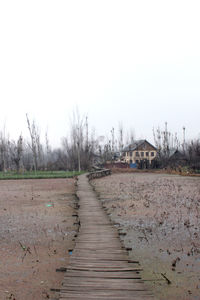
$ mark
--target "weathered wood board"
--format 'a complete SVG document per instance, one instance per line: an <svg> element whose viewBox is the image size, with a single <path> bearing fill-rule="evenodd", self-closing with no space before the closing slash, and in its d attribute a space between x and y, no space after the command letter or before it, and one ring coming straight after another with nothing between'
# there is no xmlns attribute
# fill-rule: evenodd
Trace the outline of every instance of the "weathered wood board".
<svg viewBox="0 0 200 300"><path fill-rule="evenodd" d="M130 262L126 250L123 248L118 235L117 229L112 225L90 185L86 175L80 175L78 182L79 212L80 228L78 236L76 239L76 245L71 257L64 279L60 293L60 299L83 300L101 299L118 300L126 300L135 299L139 300L146 299L155 299L152 295L146 288L140 276L141 266L136 262Z"/></svg>

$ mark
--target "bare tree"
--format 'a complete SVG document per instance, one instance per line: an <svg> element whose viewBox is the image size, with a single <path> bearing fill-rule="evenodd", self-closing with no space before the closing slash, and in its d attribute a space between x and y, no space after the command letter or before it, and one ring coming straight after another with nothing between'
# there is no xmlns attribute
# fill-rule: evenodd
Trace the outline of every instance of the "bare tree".
<svg viewBox="0 0 200 300"><path fill-rule="evenodd" d="M6 140L4 135L1 131L0 133L0 167L3 172L5 171L6 163Z"/></svg>
<svg viewBox="0 0 200 300"><path fill-rule="evenodd" d="M68 169L73 170L80 170L84 169L84 170L88 169L92 166L94 159L98 156L97 154L99 150L99 143L95 136L95 130L90 130L89 127L88 116L81 116L78 110L73 112L73 115L70 121L70 126L68 135L62 139L63 150L67 158L67 165Z"/></svg>
<svg viewBox="0 0 200 300"><path fill-rule="evenodd" d="M129 131L126 132L126 145L133 144L135 140L135 132L133 128L130 128Z"/></svg>
<svg viewBox="0 0 200 300"><path fill-rule="evenodd" d="M51 156L52 152L48 136L48 132L46 129L45 138L45 144L44 163L46 169L48 169L50 167L51 163Z"/></svg>
<svg viewBox="0 0 200 300"><path fill-rule="evenodd" d="M31 143L28 143L29 146L32 152L33 158L33 163L35 172L37 171L38 167L38 162L40 158L41 160L42 146L40 142L40 135L38 127L36 125L35 121L30 122L28 115L27 113L26 115L27 123L30 136L31 140Z"/></svg>
<svg viewBox="0 0 200 300"><path fill-rule="evenodd" d="M118 142L118 146L120 154L120 156L122 152L124 147L124 130L123 125L120 121L119 126L119 133Z"/></svg>
<svg viewBox="0 0 200 300"><path fill-rule="evenodd" d="M165 124L164 130L162 130L158 127L155 131L154 127L153 130L154 142L157 149L158 157L158 161L161 167L165 167L170 164L170 159L171 155L175 153L177 149L179 152L179 157L182 156L182 164L187 161L186 156L186 150L185 152L187 145L185 139L185 127L183 127L183 141L182 145L178 139L177 134L177 133L174 134L169 131L168 130L168 125L166 121Z"/></svg>
<svg viewBox="0 0 200 300"><path fill-rule="evenodd" d="M200 170L200 139L195 139L197 140L192 140L191 142L187 144L187 148L186 152L188 156L190 167L194 170Z"/></svg>
<svg viewBox="0 0 200 300"><path fill-rule="evenodd" d="M17 173L19 173L20 167L21 161L22 163L23 147L23 140L22 135L20 135L17 141L18 142L13 141L9 142L9 149L11 161L12 162L14 163Z"/></svg>
<svg viewBox="0 0 200 300"><path fill-rule="evenodd" d="M10 168L10 164L9 149L9 134L7 133L5 125L2 131L0 131L0 169L4 172L8 169Z"/></svg>
<svg viewBox="0 0 200 300"><path fill-rule="evenodd" d="M168 130L168 125L166 121L164 130L161 130L159 126L155 131L154 127L153 130L154 142L158 152L158 157L161 159L168 159L170 154L170 150L175 149L177 150L179 148L179 144L180 144L177 137L177 133L173 134L169 131Z"/></svg>
<svg viewBox="0 0 200 300"><path fill-rule="evenodd" d="M70 122L70 126L69 135L63 139L63 142L62 142L65 153L66 152L68 159L68 165L69 169L75 169L80 171L81 169L82 160L83 156L83 152L85 148L88 148L88 145L87 136L85 140L84 131L84 118L80 116L79 111L77 110L73 112L72 120L71 118ZM87 124L86 128L86 132L88 131Z"/></svg>

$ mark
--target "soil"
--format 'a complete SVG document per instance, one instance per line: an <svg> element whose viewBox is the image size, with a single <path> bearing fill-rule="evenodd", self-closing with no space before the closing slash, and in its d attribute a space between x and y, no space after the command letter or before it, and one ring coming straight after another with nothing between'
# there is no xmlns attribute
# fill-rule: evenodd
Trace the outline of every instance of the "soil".
<svg viewBox="0 0 200 300"><path fill-rule="evenodd" d="M119 224L119 227L126 235L123 240L126 247L133 249L129 253L130 257L140 261L143 268L142 276L146 283L158 299L165 300L195 300L200 299L200 178L174 175L147 173L122 173L94 180L92 182L112 221Z"/></svg>
<svg viewBox="0 0 200 300"><path fill-rule="evenodd" d="M14 300L35 300L55 298L58 294L49 289L59 289L64 275L62 272L56 272L56 268L66 267L68 262L69 256L68 250L75 247L72 240L77 229L73 218L75 198L75 187L73 179L43 179L39 180L10 180L0 181L0 239L1 243L0 252L0 299L3 300L9 299Z"/></svg>

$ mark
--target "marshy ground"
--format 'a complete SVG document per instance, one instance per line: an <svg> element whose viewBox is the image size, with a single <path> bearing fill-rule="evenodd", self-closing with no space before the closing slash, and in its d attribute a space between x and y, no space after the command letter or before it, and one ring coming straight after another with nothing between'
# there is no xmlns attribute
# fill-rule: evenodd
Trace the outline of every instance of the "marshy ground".
<svg viewBox="0 0 200 300"><path fill-rule="evenodd" d="M172 300L179 299L192 300L200 298L200 177L185 177L173 175L144 173L122 173L91 181L114 223L119 223L122 230L128 234L122 239L127 248L132 248L129 254L133 258L139 260L144 270L142 276L146 283L152 290L157 298L163 300L168 299ZM0 299L23 300L47 299L55 297L55 293L50 291L51 288L60 288L64 273L56 272L56 268L67 267L69 256L68 250L73 248L74 244L73 238L78 226L74 225L75 185L74 179L43 179L35 180L10 180L0 181L0 238L1 242L0 255Z"/></svg>
<svg viewBox="0 0 200 300"><path fill-rule="evenodd" d="M69 257L68 250L73 247L73 239L76 228L73 217L75 197L75 187L73 179L38 179L36 180L8 180L0 181L0 239L1 243L0 252L0 299L3 300L9 299L14 300L33 300L48 299L54 297L55 293L50 291L51 288L60 288L64 274L60 272L56 272L56 268L66 267Z"/></svg>
<svg viewBox="0 0 200 300"><path fill-rule="evenodd" d="M200 299L200 178L161 174L141 173L125 173L118 174L91 181L111 218L114 222L119 223L123 231L127 233L124 239L125 246L133 249L130 252L130 256L139 260L144 270L142 274L143 278L153 291L157 298L163 300L168 299L172 300L179 299Z"/></svg>

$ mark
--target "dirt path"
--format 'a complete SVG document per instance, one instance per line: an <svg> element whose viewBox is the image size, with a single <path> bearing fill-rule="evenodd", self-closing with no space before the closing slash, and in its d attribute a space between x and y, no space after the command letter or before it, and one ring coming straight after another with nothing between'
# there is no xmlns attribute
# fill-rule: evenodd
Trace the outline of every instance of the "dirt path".
<svg viewBox="0 0 200 300"><path fill-rule="evenodd" d="M9 299L14 300L36 300L53 298L55 293L50 291L51 288L60 288L63 277L63 273L55 272L56 269L67 265L69 256L68 249L73 247L72 240L76 229L72 215L74 211L74 179L45 179L43 180L30 180L0 181L0 239L1 243L0 252L0 299L3 300Z"/></svg>
<svg viewBox="0 0 200 300"><path fill-rule="evenodd" d="M121 228L126 234L124 241L125 245L133 249L130 253L130 257L136 257L141 263L145 271L141 274L153 290L155 295L162 300L195 300L200 299L200 178L175 176L174 175L143 173L135 174L124 174L116 174L105 178L94 180L93 184L99 195L111 218L114 222L119 223ZM168 278L171 283L167 282L164 276Z"/></svg>

